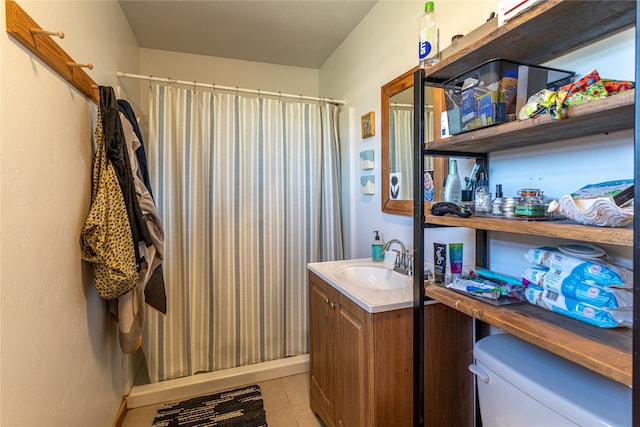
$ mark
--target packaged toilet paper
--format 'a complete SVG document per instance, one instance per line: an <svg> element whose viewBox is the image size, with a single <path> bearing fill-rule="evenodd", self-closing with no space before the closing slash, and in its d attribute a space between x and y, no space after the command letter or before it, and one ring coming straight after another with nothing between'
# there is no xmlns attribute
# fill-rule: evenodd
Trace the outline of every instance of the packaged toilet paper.
<svg viewBox="0 0 640 427"><path fill-rule="evenodd" d="M631 289L633 286L632 275L631 271L622 267L598 261L583 259L564 254L556 248L547 247L529 249L525 253L525 258L534 265L546 268L552 271L559 276L563 277L573 276L588 283L603 286L607 286Z"/></svg>
<svg viewBox="0 0 640 427"><path fill-rule="evenodd" d="M571 275L567 276L563 276L556 274L551 270L540 268L528 268L523 273L523 281L527 284L533 284L539 287L562 295L570 298L578 302L582 302L598 308L612 308L633 307L633 294L631 290L611 287L605 287L593 284L583 280L579 277Z"/></svg>
<svg viewBox="0 0 640 427"><path fill-rule="evenodd" d="M632 327L633 319L633 312L632 308L620 308L614 309L593 307L593 306L580 302L553 291L530 284L525 291L525 296L528 302L546 309L601 328Z"/></svg>

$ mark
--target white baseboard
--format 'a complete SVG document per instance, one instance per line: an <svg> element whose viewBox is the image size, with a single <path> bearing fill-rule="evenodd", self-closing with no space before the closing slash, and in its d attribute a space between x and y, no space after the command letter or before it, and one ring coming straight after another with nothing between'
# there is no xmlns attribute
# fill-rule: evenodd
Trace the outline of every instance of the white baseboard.
<svg viewBox="0 0 640 427"><path fill-rule="evenodd" d="M266 381L307 372L309 371L309 355L303 355L235 368L165 381L158 383L133 386L130 393L126 398L128 409L182 399L195 396L250 384L257 382Z"/></svg>

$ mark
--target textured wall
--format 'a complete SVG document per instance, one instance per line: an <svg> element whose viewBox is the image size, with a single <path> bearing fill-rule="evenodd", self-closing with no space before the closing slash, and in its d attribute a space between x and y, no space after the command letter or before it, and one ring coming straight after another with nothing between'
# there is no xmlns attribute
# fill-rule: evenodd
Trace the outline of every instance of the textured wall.
<svg viewBox="0 0 640 427"><path fill-rule="evenodd" d="M1 426L111 426L124 393L123 362L117 339L117 326L110 318L92 283L92 269L80 259L79 235L89 206L92 153L92 138L97 107L3 31L0 43L1 70L0 135L0 210L1 398ZM20 1L19 5L44 29L65 31L66 37L57 43L79 63L94 63L95 69L88 73L101 85L114 85L116 67L136 69L138 63L136 42L116 1ZM5 2L0 13L1 27L5 28Z"/></svg>

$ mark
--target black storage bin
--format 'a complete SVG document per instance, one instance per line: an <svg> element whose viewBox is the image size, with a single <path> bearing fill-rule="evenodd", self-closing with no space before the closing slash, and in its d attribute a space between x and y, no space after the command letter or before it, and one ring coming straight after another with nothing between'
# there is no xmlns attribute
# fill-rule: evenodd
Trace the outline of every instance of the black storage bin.
<svg viewBox="0 0 640 427"><path fill-rule="evenodd" d="M574 72L529 64L525 64L502 59L492 59L462 74L443 83L444 87L450 135L453 135L514 120L517 113L526 102L529 97L543 89L555 90L564 85L572 82Z"/></svg>

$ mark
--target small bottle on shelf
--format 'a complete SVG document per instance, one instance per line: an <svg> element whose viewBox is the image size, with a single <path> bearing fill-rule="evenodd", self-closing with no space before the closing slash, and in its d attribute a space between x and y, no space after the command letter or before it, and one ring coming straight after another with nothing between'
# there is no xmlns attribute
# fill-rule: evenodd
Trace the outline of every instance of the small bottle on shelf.
<svg viewBox="0 0 640 427"><path fill-rule="evenodd" d="M503 193L501 184L497 184L496 186L496 190L495 197L492 202L492 207L491 214L494 215L502 215L502 209L501 209Z"/></svg>
<svg viewBox="0 0 640 427"><path fill-rule="evenodd" d="M444 202L462 203L462 192L461 181L458 173L457 160L451 158L449 169L449 174L446 180L444 195Z"/></svg>
<svg viewBox="0 0 640 427"><path fill-rule="evenodd" d="M475 211L476 215L489 215L492 210L492 206L491 193L486 176L483 171L480 175L480 179L474 193L475 199Z"/></svg>

